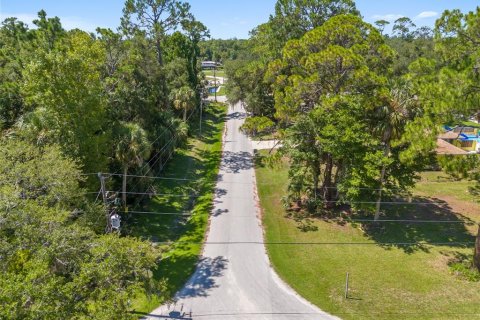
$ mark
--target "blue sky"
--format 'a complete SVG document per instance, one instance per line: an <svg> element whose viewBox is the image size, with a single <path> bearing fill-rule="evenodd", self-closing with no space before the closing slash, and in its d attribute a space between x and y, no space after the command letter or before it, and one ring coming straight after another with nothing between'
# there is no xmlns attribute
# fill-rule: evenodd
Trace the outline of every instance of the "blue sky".
<svg viewBox="0 0 480 320"><path fill-rule="evenodd" d="M124 0L0 0L0 20L8 16L16 16L21 20L28 23L35 18L37 12L44 8L49 16L59 16L65 28L69 29L77 27L89 31L94 31L97 26L108 27L114 29L119 25L119 20L122 14ZM190 0L192 11L198 20L202 21L210 30L213 38L247 38L249 31L259 24L268 20L268 16L273 12L276 0ZM366 21L371 22L381 19L393 21L399 17L404 16L410 17L419 26L433 26L436 18L446 9L458 8L464 11L474 10L479 4L479 0L356 0L357 6Z"/></svg>

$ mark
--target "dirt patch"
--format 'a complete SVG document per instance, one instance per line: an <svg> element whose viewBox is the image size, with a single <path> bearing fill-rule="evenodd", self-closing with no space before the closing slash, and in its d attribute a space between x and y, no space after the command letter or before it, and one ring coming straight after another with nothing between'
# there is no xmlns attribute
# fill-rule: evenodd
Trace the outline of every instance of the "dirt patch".
<svg viewBox="0 0 480 320"><path fill-rule="evenodd" d="M459 200L454 197L450 196L435 196L439 199L448 203L452 210L453 211L469 218L477 222L480 222L480 204L472 202Z"/></svg>

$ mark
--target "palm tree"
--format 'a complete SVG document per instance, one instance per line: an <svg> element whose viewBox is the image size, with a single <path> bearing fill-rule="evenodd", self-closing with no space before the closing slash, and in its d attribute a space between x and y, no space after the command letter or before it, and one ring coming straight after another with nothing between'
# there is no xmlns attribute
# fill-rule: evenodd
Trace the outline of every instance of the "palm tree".
<svg viewBox="0 0 480 320"><path fill-rule="evenodd" d="M384 149L384 157L387 158L391 156L391 145L392 141L399 139L403 133L407 123L413 118L418 101L417 96L411 94L411 88L409 83L392 83L391 88L384 104L376 110L376 118L375 116L376 125L374 131L382 137L382 142ZM375 221L379 219L383 188L385 183L387 166L383 163L380 174L380 184L378 192L378 197L376 202Z"/></svg>
<svg viewBox="0 0 480 320"><path fill-rule="evenodd" d="M121 163L123 170L122 197L123 204L126 205L126 190L128 169L134 166L141 166L146 158L149 156L151 146L146 133L138 124L132 123L126 123L122 122L119 127L118 134L118 141L116 145L115 154L116 159Z"/></svg>
<svg viewBox="0 0 480 320"><path fill-rule="evenodd" d="M183 109L183 120L185 123L187 115L187 111L191 109L195 106L195 91L191 89L191 88L187 86L184 86L174 92L173 95L173 103L175 107L178 111Z"/></svg>

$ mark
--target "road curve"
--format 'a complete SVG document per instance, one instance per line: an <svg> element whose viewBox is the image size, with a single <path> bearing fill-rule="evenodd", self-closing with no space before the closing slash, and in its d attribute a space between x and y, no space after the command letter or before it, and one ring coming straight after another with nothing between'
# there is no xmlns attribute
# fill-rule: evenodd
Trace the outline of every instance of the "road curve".
<svg viewBox="0 0 480 320"><path fill-rule="evenodd" d="M175 295L176 304L160 306L145 318L150 319L207 319L211 320L230 319L241 320L332 319L339 319L323 312L299 296L279 278L270 265L263 242L263 234L257 201L255 182L255 174L252 161L253 151L251 142L239 129L245 118L245 110L238 104L229 108L224 137L224 150L215 194L214 205L205 247L195 273L184 287Z"/></svg>

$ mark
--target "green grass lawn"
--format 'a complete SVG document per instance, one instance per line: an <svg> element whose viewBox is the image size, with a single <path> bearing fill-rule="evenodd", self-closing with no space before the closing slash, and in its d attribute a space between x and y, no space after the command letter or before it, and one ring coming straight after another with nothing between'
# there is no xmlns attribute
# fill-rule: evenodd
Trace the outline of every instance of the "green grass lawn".
<svg viewBox="0 0 480 320"><path fill-rule="evenodd" d="M310 232L302 232L294 220L287 218L280 199L285 193L288 178L287 167L284 163L279 167L271 168L258 165L256 172L267 242L317 242L367 243L362 245L284 245L266 244L272 264L281 277L301 295L324 310L345 319L480 319L480 282L468 282L453 274L447 264L455 257L472 253L472 249L460 245L450 246L427 245L414 247L408 246L384 246L377 244L383 242L445 242L449 241L466 242L474 241L475 225L453 224L420 224L390 223L385 225L385 229L377 234L365 234L359 225L346 224L342 225L331 221L311 220ZM470 182L454 182L447 180L442 174L429 172L422 174L422 179L415 191L416 196L435 197L431 202L442 202L437 206L406 206L385 208L389 218L466 220L480 221L480 205L472 201L465 193ZM345 276L348 271L350 275L349 299L344 299Z"/></svg>
<svg viewBox="0 0 480 320"><path fill-rule="evenodd" d="M218 90L216 95L218 96L222 96L226 95L226 93L225 86L220 86L220 90ZM209 96L215 96L215 93L209 93Z"/></svg>
<svg viewBox="0 0 480 320"><path fill-rule="evenodd" d="M225 71L222 69L217 69L215 73L216 76L219 77L225 77ZM202 71L206 76L210 76L213 77L214 75L214 70L204 70Z"/></svg>
<svg viewBox="0 0 480 320"><path fill-rule="evenodd" d="M201 137L197 135L189 139L186 147L178 150L161 176L195 180L190 181L158 180L155 186L155 193L185 195L185 197L170 197L166 196L153 198L147 206L138 211L169 213L175 213L188 212L193 213L191 217L164 215L136 214L133 219L133 235L151 240L156 243L167 242L193 242L198 243L203 241L213 200L213 194L221 156L222 142L221 143L226 107L220 104L211 104L205 110ZM165 299L173 296L184 284L194 271L202 247L197 244L174 244L172 245L159 245L163 252L162 258L154 275L155 279L166 281L167 292L161 296L146 297L142 295L134 301L135 311L141 313L149 312L160 305ZM198 129L194 126L191 131L198 133Z"/></svg>

